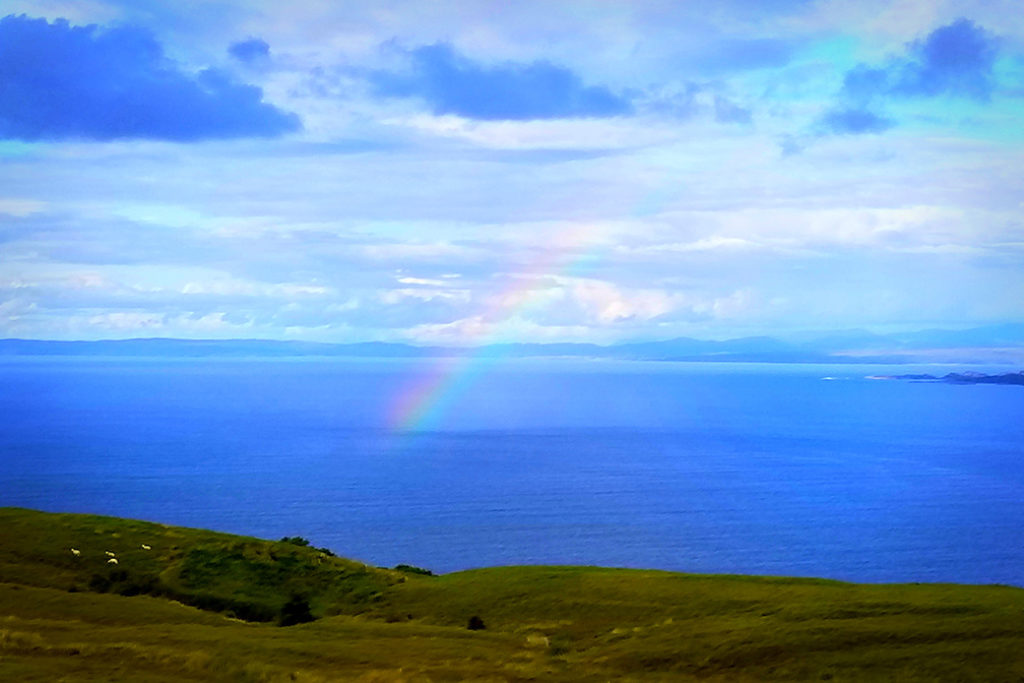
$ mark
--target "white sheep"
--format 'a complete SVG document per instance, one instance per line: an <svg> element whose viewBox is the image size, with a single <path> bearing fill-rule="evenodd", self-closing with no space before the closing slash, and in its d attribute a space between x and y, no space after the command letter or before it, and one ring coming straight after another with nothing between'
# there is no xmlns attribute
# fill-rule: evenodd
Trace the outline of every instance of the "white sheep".
<svg viewBox="0 0 1024 683"><path fill-rule="evenodd" d="M71 548L70 551L75 557L77 557L81 556L81 552L80 550L75 548Z"/></svg>
<svg viewBox="0 0 1024 683"><path fill-rule="evenodd" d="M113 552L108 550L109 551L105 551L105 553L108 557L112 558L116 556L117 555Z"/></svg>
<svg viewBox="0 0 1024 683"><path fill-rule="evenodd" d="M142 544L141 547L141 549L148 551L152 550L151 546L146 544Z"/></svg>
<svg viewBox="0 0 1024 683"><path fill-rule="evenodd" d="M113 557L112 557L108 559L107 563L110 564L118 564L118 562L117 558Z"/></svg>

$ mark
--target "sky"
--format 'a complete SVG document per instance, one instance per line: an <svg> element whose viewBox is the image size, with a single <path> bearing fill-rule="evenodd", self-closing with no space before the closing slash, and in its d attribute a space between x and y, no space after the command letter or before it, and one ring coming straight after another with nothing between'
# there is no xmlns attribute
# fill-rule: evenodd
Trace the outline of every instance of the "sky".
<svg viewBox="0 0 1024 683"><path fill-rule="evenodd" d="M147 337L288 339L333 342L384 341L458 346L510 341L607 343L679 337L721 338L857 328L880 332L1024 322L1024 16L1018 0L824 0L419 2L64 0L2 0L0 25L0 337L73 340Z"/></svg>

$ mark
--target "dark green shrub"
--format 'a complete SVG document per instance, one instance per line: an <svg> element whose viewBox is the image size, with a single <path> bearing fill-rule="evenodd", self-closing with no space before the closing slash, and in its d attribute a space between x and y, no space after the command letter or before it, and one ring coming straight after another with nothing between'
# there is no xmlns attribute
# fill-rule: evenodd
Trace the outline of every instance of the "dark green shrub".
<svg viewBox="0 0 1024 683"><path fill-rule="evenodd" d="M481 617L474 615L469 618L467 628L470 630L484 630L486 627Z"/></svg>
<svg viewBox="0 0 1024 683"><path fill-rule="evenodd" d="M570 649L567 642L560 640L554 640L550 642L548 650L549 654L553 656L560 656L568 653Z"/></svg>
<svg viewBox="0 0 1024 683"><path fill-rule="evenodd" d="M110 578L97 574L93 574L89 581L88 587L90 591L101 593L105 593L110 589L111 583Z"/></svg>
<svg viewBox="0 0 1024 683"><path fill-rule="evenodd" d="M305 547L310 545L309 540L299 536L293 537L282 537L281 542L295 545Z"/></svg>
<svg viewBox="0 0 1024 683"><path fill-rule="evenodd" d="M430 570L406 564L399 564L394 567L394 570L400 571L406 573L429 576L434 576L433 572Z"/></svg>
<svg viewBox="0 0 1024 683"><path fill-rule="evenodd" d="M157 577L150 575L140 575L136 576L126 576L115 588L117 593L124 596L143 595L159 595L159 589Z"/></svg>
<svg viewBox="0 0 1024 683"><path fill-rule="evenodd" d="M314 620L311 611L309 603L307 599L297 594L293 594L281 608L278 620L279 626L289 626L297 624L310 622Z"/></svg>

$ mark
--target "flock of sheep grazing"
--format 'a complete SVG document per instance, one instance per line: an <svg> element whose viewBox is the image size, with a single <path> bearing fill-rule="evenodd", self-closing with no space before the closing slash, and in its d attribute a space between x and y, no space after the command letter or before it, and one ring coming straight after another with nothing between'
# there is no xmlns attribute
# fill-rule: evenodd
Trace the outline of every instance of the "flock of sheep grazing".
<svg viewBox="0 0 1024 683"><path fill-rule="evenodd" d="M114 552L108 550L104 553L108 558L106 563L117 565L119 561ZM72 555L76 557L82 557L82 551L76 548L69 548ZM141 549L147 551L153 550L151 546L146 544L141 544Z"/></svg>

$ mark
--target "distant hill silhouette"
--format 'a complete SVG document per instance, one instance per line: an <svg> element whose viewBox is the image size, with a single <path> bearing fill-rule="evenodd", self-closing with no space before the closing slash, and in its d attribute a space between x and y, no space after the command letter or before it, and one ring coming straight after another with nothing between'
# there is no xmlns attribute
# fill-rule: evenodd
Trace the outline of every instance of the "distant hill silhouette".
<svg viewBox="0 0 1024 683"><path fill-rule="evenodd" d="M786 340L765 336L710 340L681 337L668 340L601 345L584 343L512 343L473 347L420 346L399 343L369 342L346 344L254 339L222 340L199 340L159 338L89 341L67 341L12 339L0 340L0 356L195 357L293 357L410 358L450 357L479 354L503 357L566 357L634 360L821 363L893 363L937 360L936 351L946 352L939 359L948 362L993 362L996 352L1011 353L1011 360L1024 358L1024 324L1004 324L960 330L930 330L884 335L862 330L832 331Z"/></svg>

